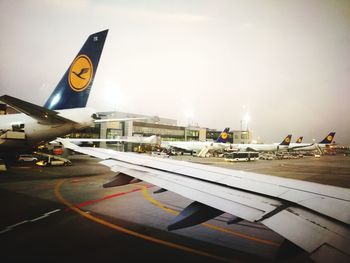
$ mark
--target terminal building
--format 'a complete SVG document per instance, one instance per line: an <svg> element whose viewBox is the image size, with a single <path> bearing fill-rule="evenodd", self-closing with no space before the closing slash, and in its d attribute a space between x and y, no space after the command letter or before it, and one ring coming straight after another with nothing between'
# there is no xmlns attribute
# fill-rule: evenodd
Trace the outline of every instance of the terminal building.
<svg viewBox="0 0 350 263"><path fill-rule="evenodd" d="M150 116L138 114L115 111L109 112L100 112L97 114L100 119L118 119L118 121L113 121L97 123L93 126L78 133L68 135L72 138L90 138L113 139L125 138L137 136L140 137L147 137L155 135L161 140L166 141L215 141L222 131L220 130L206 128L195 126L179 126L176 119L163 118L156 116ZM252 133L249 131L243 131L235 130L229 132L229 143L250 143L252 139ZM135 143L110 143L100 143L99 147L108 147L115 148L119 150L135 151L137 146ZM119 119L127 119L121 121Z"/></svg>
<svg viewBox="0 0 350 263"><path fill-rule="evenodd" d="M234 144L250 144L252 141L252 132L248 130L247 131L237 130L233 130L232 133L232 139Z"/></svg>

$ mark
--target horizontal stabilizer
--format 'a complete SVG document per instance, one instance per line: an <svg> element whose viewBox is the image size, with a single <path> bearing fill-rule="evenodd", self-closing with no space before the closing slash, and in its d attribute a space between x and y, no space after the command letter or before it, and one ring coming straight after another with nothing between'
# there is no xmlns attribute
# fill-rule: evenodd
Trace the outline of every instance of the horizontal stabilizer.
<svg viewBox="0 0 350 263"><path fill-rule="evenodd" d="M177 216L175 218L172 223L168 226L168 231L179 229L196 225L216 217L224 213L224 212L215 208L206 205L195 201L188 206Z"/></svg>
<svg viewBox="0 0 350 263"><path fill-rule="evenodd" d="M40 106L21 100L17 98L6 95L4 95L0 97L1 101L9 105L19 111L35 119L42 124L53 125L63 124L68 123L76 123L70 120L65 118L64 118L58 115L58 112L50 110Z"/></svg>
<svg viewBox="0 0 350 263"><path fill-rule="evenodd" d="M119 186L126 185L132 182L135 178L132 177L123 173L119 173L119 174L115 176L113 180L107 183L103 184L103 187L106 188Z"/></svg>

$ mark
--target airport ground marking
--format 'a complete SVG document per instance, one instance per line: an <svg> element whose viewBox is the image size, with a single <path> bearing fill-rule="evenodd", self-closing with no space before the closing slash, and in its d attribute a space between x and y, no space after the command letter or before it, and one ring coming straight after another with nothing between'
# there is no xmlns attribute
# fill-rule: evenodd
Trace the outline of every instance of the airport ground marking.
<svg viewBox="0 0 350 263"><path fill-rule="evenodd" d="M52 214L57 212L61 211L61 209L57 209L52 211L51 211L44 214L44 215L28 221L33 222L34 222L47 217Z"/></svg>
<svg viewBox="0 0 350 263"><path fill-rule="evenodd" d="M139 188L135 188L129 191L123 192L118 193L102 197L102 198L91 200L89 200L79 204L75 204L76 207L82 207L96 203L103 201L108 200L112 198L118 197L135 192L143 190L142 189L140 186ZM145 186L148 188L154 187L154 185L147 185L149 186ZM65 210L65 211L69 211L70 209L68 206Z"/></svg>
<svg viewBox="0 0 350 263"><path fill-rule="evenodd" d="M21 225L26 223L30 221L29 220L26 220L22 221L18 223L14 224L10 226L5 227L1 232L0 230L0 234L2 234L12 230L14 228Z"/></svg>
<svg viewBox="0 0 350 263"><path fill-rule="evenodd" d="M135 192L143 190L142 189L140 186L139 188L135 188L129 191L118 193L102 197L102 198L97 199L93 200L89 200L82 203L76 205L77 207L81 207L85 206L99 202L107 200L113 198L121 196ZM149 185L148 188L153 187L153 185Z"/></svg>
<svg viewBox="0 0 350 263"><path fill-rule="evenodd" d="M20 222L6 227L2 230L1 229L0 234L2 234L12 230L16 227L17 227L26 223L35 222L39 220L43 219L54 213L61 211L61 209L58 209L51 211L43 214L43 215L33 219L28 220L24 220Z"/></svg>
<svg viewBox="0 0 350 263"><path fill-rule="evenodd" d="M61 187L66 180L61 180L56 183L55 189L55 194L57 199L62 203L68 207L73 211L90 220L100 224L117 231L139 238L155 243L180 250L195 254L202 256L211 258L225 262L233 262L233 260L231 259L215 255L204 251L198 250L178 244L167 241L149 236L134 231L120 226L109 222L103 219L97 217L85 212L75 205L66 200L62 195L60 191Z"/></svg>
<svg viewBox="0 0 350 263"><path fill-rule="evenodd" d="M254 237L235 231L217 226L207 223L200 224L208 228L236 236L252 241L256 242L270 245L279 247L280 245L279 243ZM176 211L170 208L169 208L153 198L149 195L146 187L142 187L142 192L144 197L152 203L157 206L166 211L175 215L179 214L180 213Z"/></svg>

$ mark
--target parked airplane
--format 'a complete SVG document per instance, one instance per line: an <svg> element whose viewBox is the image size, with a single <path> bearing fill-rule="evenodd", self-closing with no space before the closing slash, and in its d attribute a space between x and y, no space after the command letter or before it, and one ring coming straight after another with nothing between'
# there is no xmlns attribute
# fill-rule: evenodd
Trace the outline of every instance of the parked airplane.
<svg viewBox="0 0 350 263"><path fill-rule="evenodd" d="M320 262L350 262L350 248L349 244L350 236L350 193L348 189L309 182L227 169L212 166L181 161L154 157L125 152L117 152L109 149L80 147L65 140L58 139L66 148L102 159L101 164L105 165L118 174L111 182L105 184L104 187L120 186L131 183L137 178L162 188L162 192L169 190L195 201L184 209L168 226L168 230L174 230L192 226L216 217L226 212L235 216L234 222L245 220L263 224L299 247L308 252L312 260ZM288 242L284 245L288 247Z"/></svg>
<svg viewBox="0 0 350 263"><path fill-rule="evenodd" d="M281 151L288 150L289 145L291 140L292 135L288 135L280 144L275 144L277 143L271 144L233 144L232 147L235 148L239 149L241 151L249 151L266 152Z"/></svg>
<svg viewBox="0 0 350 263"><path fill-rule="evenodd" d="M335 132L330 132L323 140L318 143L291 143L289 146L288 150L297 151L307 151L320 150L322 151L327 145L331 144L334 138L335 134Z"/></svg>
<svg viewBox="0 0 350 263"><path fill-rule="evenodd" d="M226 142L228 141L229 135L228 137L229 128L225 128L220 134L216 141L217 142L211 142L205 141L207 142L193 141L162 141L161 143L161 147L164 148L172 148L179 151L184 152L184 151L189 152L196 153L200 152L203 148L208 147L212 149L223 149L227 147Z"/></svg>
<svg viewBox="0 0 350 263"><path fill-rule="evenodd" d="M33 146L43 141L50 141L60 136L74 132L92 125L95 112L93 109L85 107L88 99L108 31L108 29L100 32L90 35L81 49L65 73L55 89L48 99L43 107L31 103L6 95L0 97L1 101L11 106L22 113L5 115L0 116L0 154L6 155L31 150Z"/></svg>

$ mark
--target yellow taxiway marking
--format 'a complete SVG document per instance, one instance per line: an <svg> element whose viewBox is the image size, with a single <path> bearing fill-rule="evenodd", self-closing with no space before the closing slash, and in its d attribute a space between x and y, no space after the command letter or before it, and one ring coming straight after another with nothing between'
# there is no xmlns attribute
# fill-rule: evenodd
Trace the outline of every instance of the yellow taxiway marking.
<svg viewBox="0 0 350 263"><path fill-rule="evenodd" d="M86 213L86 212L80 209L73 204L68 201L61 195L60 191L62 184L67 180L61 180L56 183L55 189L55 194L57 199L68 207L73 211L88 219L117 231L127 234L152 242L173 248L188 252L207 257L226 262L233 262L233 260L219 256L208 253L204 251L198 250L188 247L163 240L142 234L125 228L109 222L102 219Z"/></svg>
<svg viewBox="0 0 350 263"><path fill-rule="evenodd" d="M280 245L281 244L272 241L261 239L254 237L238 232L234 231L224 228L207 223L202 223L202 225L208 228L233 235L238 236L245 239L256 242L270 245L279 247ZM142 192L144 197L150 201L150 202L164 210L175 215L179 214L178 212L169 208L157 201L149 195L146 187L142 186Z"/></svg>

